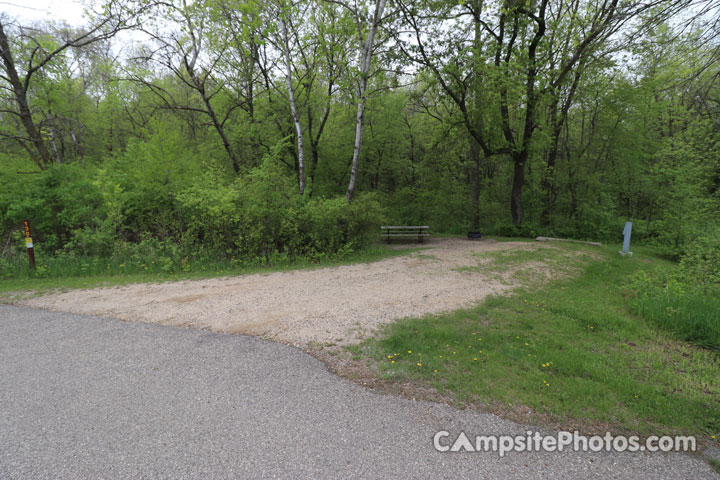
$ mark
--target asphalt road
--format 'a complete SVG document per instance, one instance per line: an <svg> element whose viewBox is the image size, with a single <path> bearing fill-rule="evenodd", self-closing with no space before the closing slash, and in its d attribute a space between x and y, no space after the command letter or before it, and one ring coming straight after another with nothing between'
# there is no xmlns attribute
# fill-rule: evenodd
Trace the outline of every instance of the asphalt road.
<svg viewBox="0 0 720 480"><path fill-rule="evenodd" d="M685 454L511 453L502 459L492 453L439 453L432 448L432 436L439 430L471 435L522 434L528 429L491 415L458 410L445 406L377 394L330 374L321 362L291 347L247 337L58 313L0 305L0 479L151 478L311 478L494 478L503 479L628 478L689 479L716 478L709 466L698 458Z"/></svg>

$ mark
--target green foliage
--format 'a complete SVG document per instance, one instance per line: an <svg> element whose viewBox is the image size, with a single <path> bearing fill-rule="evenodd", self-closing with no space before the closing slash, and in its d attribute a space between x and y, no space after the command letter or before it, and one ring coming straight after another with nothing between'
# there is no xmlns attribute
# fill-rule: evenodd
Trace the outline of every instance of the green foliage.
<svg viewBox="0 0 720 480"><path fill-rule="evenodd" d="M634 311L647 320L663 328L673 332L680 338L709 348L720 349L720 236L715 231L710 234L699 238L687 246L687 252L682 258L678 268L663 275L650 276L640 271L628 284L633 294L631 301Z"/></svg>
<svg viewBox="0 0 720 480"><path fill-rule="evenodd" d="M356 200L348 206L341 198L347 187L356 129L357 31L351 14L336 3L311 2L291 15L299 15L291 55L292 82L305 140L307 188L303 199L296 195L298 170L295 131L287 97L273 67L262 63L275 56L260 54L278 16L269 3L247 2L231 17L215 2L199 2L182 15L149 15L147 27L180 34L177 48L199 48L195 72L205 71L204 95L171 56L124 64L113 61L104 42L62 51L31 76L27 93L31 116L51 157L49 170L41 171L29 152L37 153L22 122L12 87L5 82L0 150L0 234L4 261L12 264L25 253L17 232L25 218L30 220L41 257L124 259L131 248L157 239L155 251L183 269L181 260L195 252L211 252L227 261L267 262L282 258L342 256L368 243L376 223L428 224L434 233L464 234L477 215L481 233L528 237L542 235L619 243L624 222L633 220L633 244L652 244L674 259L684 258L681 273L708 286L717 281L712 236L718 233L720 202L720 144L714 47L673 33L662 21L629 51L605 56L605 43L592 44L593 62L578 62L563 81L556 77L560 52L549 47L553 37L572 50L586 33L577 19L594 13L594 5L577 4L578 14L550 20L538 46L536 83L527 83L532 10L509 12L519 20L518 41L506 46L507 66L482 60L494 56L496 40L470 16L456 17L457 1L415 5L407 14L418 15L420 29L434 37L426 66L414 64L411 77L403 78L399 50L374 57L369 82ZM65 39L53 25L38 25L21 36L17 27L9 28L11 50L21 71L36 46L51 50ZM509 207L514 171L512 157L522 147L527 154L522 194L523 224L512 225ZM537 92L530 137L521 139L529 106L528 86ZM473 156L469 134L473 129L495 153ZM205 25L197 42L187 40L186 21ZM484 11L486 26L497 26L499 9ZM621 69L618 64L625 54L636 56ZM470 200L474 185L479 185L478 202ZM228 149L238 158L238 169L233 168ZM444 28L441 18L453 18L451 29ZM412 41L405 50L421 57ZM499 107L506 97L507 118ZM219 121L229 147L219 136ZM148 49L158 56L168 49Z"/></svg>
<svg viewBox="0 0 720 480"><path fill-rule="evenodd" d="M351 205L342 198L304 198L298 195L293 174L273 154L247 174L230 181L220 173L210 169L201 173L189 155L172 146L172 140L154 139L149 142L132 145L124 156L116 159L112 174L96 168L84 168L78 164L59 165L30 178L31 182L23 186L32 193L19 202L11 195L0 196L3 227L14 232L0 268L2 277L23 277L29 275L20 228L25 217L31 220L39 263L35 276L52 276L114 274L133 271L177 273L220 261L232 265L293 261L301 257L315 261L326 258L342 258L370 244L384 213L375 195L359 195Z"/></svg>
<svg viewBox="0 0 720 480"><path fill-rule="evenodd" d="M303 253L311 258L318 258L336 253L345 254L368 244L376 237L379 225L383 219L385 214L374 194L358 195L349 206L343 198L329 199L311 199L300 208L298 219L298 243Z"/></svg>
<svg viewBox="0 0 720 480"><path fill-rule="evenodd" d="M468 212L470 208L469 196L464 188L454 188L450 185L437 185L436 188L424 188L417 186L406 187L394 193L388 200L389 207L393 213L393 223L404 225L426 225L431 226L433 232L458 233L466 233L468 226Z"/></svg>
<svg viewBox="0 0 720 480"><path fill-rule="evenodd" d="M720 294L720 226L718 226L688 244L685 255L681 259L679 266L679 275L685 283L691 284L702 290L707 294L711 291L718 291Z"/></svg>
<svg viewBox="0 0 720 480"><path fill-rule="evenodd" d="M51 252L70 242L74 248L82 250L88 254L104 254L106 245L89 238L93 232L102 230L106 214L101 190L94 179L95 170L76 164L57 164L45 171L36 174L13 178L6 173L3 182L7 179L8 188L0 198L0 223L4 232L21 229L23 220L29 219L36 243L41 244L46 251Z"/></svg>
<svg viewBox="0 0 720 480"><path fill-rule="evenodd" d="M179 211L186 225L184 239L188 241L230 251L241 257L270 259L278 255L292 257L300 255L312 258L347 254L368 243L383 214L378 201L371 195L361 195L350 205L342 198L325 199L319 198L306 199L297 194L293 176L273 157L269 155L260 167L251 170L249 174L225 186L217 184L205 177L197 184L182 192L178 197Z"/></svg>

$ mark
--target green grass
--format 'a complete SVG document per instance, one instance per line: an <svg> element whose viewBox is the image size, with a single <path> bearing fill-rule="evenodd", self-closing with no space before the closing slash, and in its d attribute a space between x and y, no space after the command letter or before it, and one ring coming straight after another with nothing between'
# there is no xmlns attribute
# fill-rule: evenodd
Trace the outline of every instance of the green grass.
<svg viewBox="0 0 720 480"><path fill-rule="evenodd" d="M617 248L603 248L565 244L553 244L557 249L542 248L534 252L495 253L498 272L531 260L541 260L575 270L575 275L541 286L530 281L531 288L507 297L493 297L480 306L448 314L406 319L390 324L378 338L368 340L353 351L367 356L386 380L401 382L413 381L433 387L462 404L476 404L511 413L518 406L529 406L535 414L535 420L544 419L554 426L582 425L589 429L607 428L640 434L687 433L707 438L720 432L720 353L676 340L650 322L632 313L622 285L637 270L661 271L673 268L673 264L654 256L650 250L637 248L632 258L617 256Z"/></svg>
<svg viewBox="0 0 720 480"><path fill-rule="evenodd" d="M477 272L507 282L512 281L516 282L520 281L527 287L540 285L547 277L545 272L551 272L556 275L566 275L575 273L590 261L599 252L593 252L592 248L576 244L544 244L540 247L533 243L530 249L522 248L483 252L472 254L478 262L478 265L464 266L453 269L458 272Z"/></svg>
<svg viewBox="0 0 720 480"><path fill-rule="evenodd" d="M674 333L677 337L702 346L720 351L720 298L699 292L676 293L668 292L659 292L655 294L643 295L634 302L634 310L640 315L662 328Z"/></svg>
<svg viewBox="0 0 720 480"><path fill-rule="evenodd" d="M307 269L370 262L403 255L424 249L413 246L399 249L377 244L361 249L341 258L327 258L313 261L304 258L277 260L269 264L263 262L251 263L235 263L222 259L211 260L206 258L188 263L186 268L180 271L175 270L167 271L151 260L141 264L126 264L121 261L98 258L89 258L79 261L73 261L61 259L51 259L46 263L38 263L46 270L38 274L29 271L21 272L17 278L8 278L0 279L0 302L6 302L56 289L90 288L101 286L111 286L137 283L174 281L184 279L194 279L300 269Z"/></svg>

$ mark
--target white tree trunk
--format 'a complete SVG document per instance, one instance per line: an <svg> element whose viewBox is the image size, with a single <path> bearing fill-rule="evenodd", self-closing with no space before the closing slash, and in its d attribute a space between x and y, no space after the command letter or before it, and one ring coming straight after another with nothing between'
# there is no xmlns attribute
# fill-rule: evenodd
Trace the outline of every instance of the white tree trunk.
<svg viewBox="0 0 720 480"><path fill-rule="evenodd" d="M357 183L358 166L362 146L364 123L364 112L367 99L366 92L372 57L375 34L383 16L386 0L376 0L374 16L373 21L361 51L360 60L360 74L359 93L360 99L358 103L356 118L356 132L351 169L350 179L346 193L346 198L348 202L352 201Z"/></svg>
<svg viewBox="0 0 720 480"><path fill-rule="evenodd" d="M291 111L296 130L297 142L299 190L301 196L304 194L306 184L305 177L303 141L303 134L299 116L296 105L294 91L292 83L292 65L291 60L289 39L287 25L285 21L281 16L280 20L282 32L282 39L286 70L285 73Z"/></svg>

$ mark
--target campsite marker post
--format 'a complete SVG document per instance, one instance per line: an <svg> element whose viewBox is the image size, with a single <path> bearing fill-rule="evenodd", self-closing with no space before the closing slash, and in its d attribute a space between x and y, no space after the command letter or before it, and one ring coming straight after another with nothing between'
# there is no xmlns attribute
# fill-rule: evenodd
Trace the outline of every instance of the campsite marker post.
<svg viewBox="0 0 720 480"><path fill-rule="evenodd" d="M632 252L629 251L632 228L632 222L626 222L623 232L624 236L622 251L619 252L620 255L625 256L625 255L632 256Z"/></svg>
<svg viewBox="0 0 720 480"><path fill-rule="evenodd" d="M24 231L27 250L29 260L30 268L34 270L36 265L35 260L33 242L30 229L29 222L28 220L24 220Z"/></svg>

